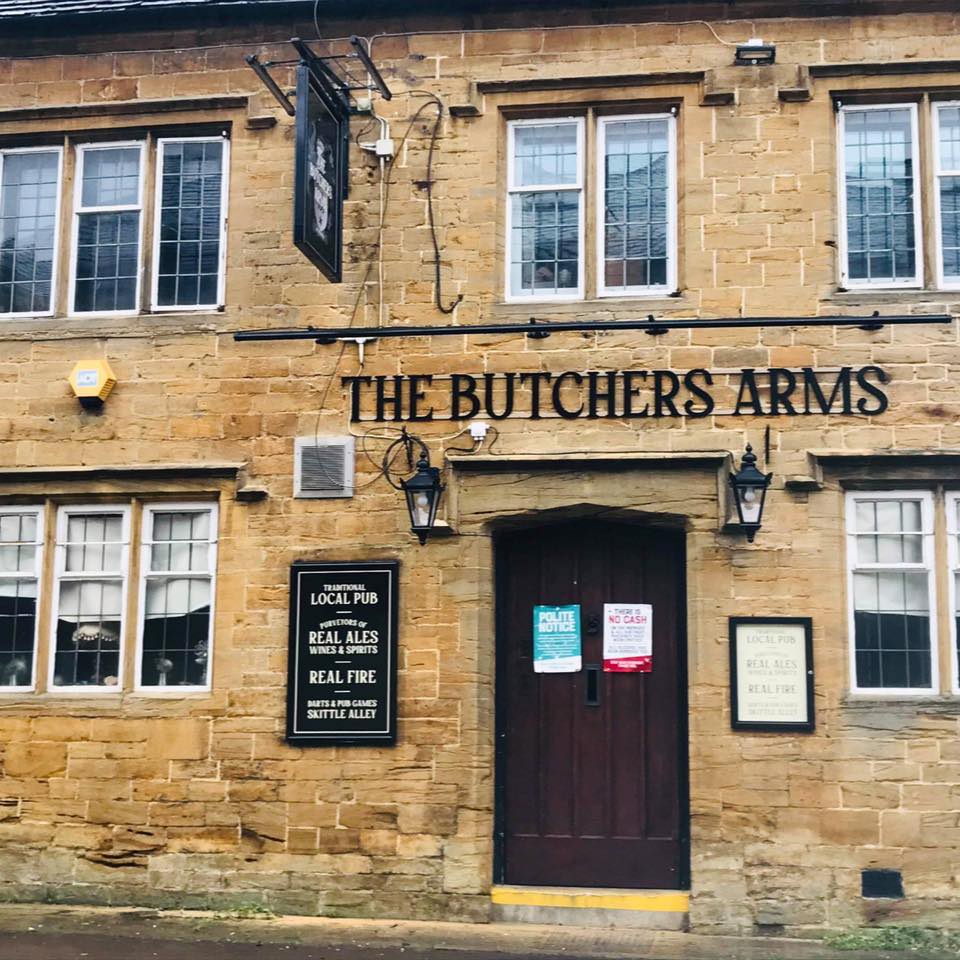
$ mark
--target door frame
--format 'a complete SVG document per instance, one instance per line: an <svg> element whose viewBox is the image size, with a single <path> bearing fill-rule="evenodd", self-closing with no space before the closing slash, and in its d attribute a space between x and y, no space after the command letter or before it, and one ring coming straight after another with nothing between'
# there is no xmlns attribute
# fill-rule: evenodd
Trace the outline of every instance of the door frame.
<svg viewBox="0 0 960 960"><path fill-rule="evenodd" d="M494 705L494 797L493 884L505 884L506 762L506 705L504 696L505 646L506 630L505 615L501 601L505 588L505 574L497 559L503 535L513 532L558 526L584 519L582 513L565 514L553 510L520 524L512 524L492 529L495 641ZM641 526L649 530L662 529L679 536L681 553L680 588L683 601L678 612L678 726L681 755L678 759L678 791L680 834L679 890L689 890L691 886L691 818L690 811L688 671L687 606L687 566L686 531L675 524L651 522L649 514L637 514L635 519L628 511L618 512L616 516L604 518L603 523Z"/></svg>

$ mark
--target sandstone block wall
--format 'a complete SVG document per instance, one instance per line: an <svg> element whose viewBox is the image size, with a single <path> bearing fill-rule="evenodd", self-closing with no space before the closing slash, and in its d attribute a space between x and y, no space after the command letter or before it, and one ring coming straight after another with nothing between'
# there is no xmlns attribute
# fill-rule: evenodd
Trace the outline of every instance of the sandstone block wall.
<svg viewBox="0 0 960 960"><path fill-rule="evenodd" d="M890 375L888 411L878 416L730 417L729 406L704 419L500 421L494 454L582 458L509 474L450 469L447 516L458 535L416 546L397 496L360 449L353 500L292 500L293 438L350 430L340 377L359 373L357 349L300 342L235 344L231 332L252 327L439 322L424 186L432 114L412 125L394 164L382 238L383 286L378 285L378 172L376 162L353 148L344 283L330 286L290 243L293 128L241 61L251 51L282 60L292 54L281 41L306 24L86 39L85 52L0 59L0 137L152 127L155 123L227 122L232 140L226 309L212 314L0 321L0 503L201 492L222 502L212 693L175 699L0 694L0 898L198 906L256 903L301 913L485 919L492 876L494 655L491 533L502 518L594 506L684 518L688 539L688 632L693 926L701 931L804 930L884 920L953 923L960 853L956 822L960 701L947 693L927 700L861 701L848 696L842 466L826 469L820 489L787 488L788 478L809 475L808 451L905 451L960 447L958 326L678 331L658 337L637 333L384 340L367 345L363 374L710 368L720 377L741 367L879 365ZM956 58L956 16L939 12L800 19L783 14L748 22L639 23L636 9L622 25L533 28L518 15L512 29L434 33L436 22L408 22L409 36L381 36L372 45L396 98L376 104L400 141L425 89L451 105L474 103L477 116L443 117L433 172L445 299L462 294L453 322L542 319L954 312L957 293L850 294L837 292L835 126L830 91L960 88L960 71L806 78L806 66ZM504 117L510 113L650 100L679 104L680 297L647 302L620 300L538 307L502 303ZM400 738L397 748L305 750L283 744L288 566L295 559L375 559L401 559ZM812 736L748 735L729 730L726 617L749 612L813 616L819 726ZM717 475L697 466L663 474L654 455L763 448L767 428L774 481L766 524L753 547L721 530ZM73 467L241 462L246 479L268 489L264 502L238 502L234 481L87 479ZM81 412L65 384L75 360L103 354L120 380L102 414ZM859 899L859 870L869 865L903 869L908 900L879 906ZM31 109L203 97L249 97L165 114ZM756 34L777 43L776 67L733 68L730 43ZM583 466L586 454L652 455L625 474L605 474ZM434 451L464 444L455 424L417 424ZM536 82L601 73L630 75L621 82L548 89ZM914 466L910 481L940 489L960 478ZM374 460L393 433L355 424ZM329 24L331 34L378 33L382 23ZM947 661L945 571L940 575L941 656ZM37 466L64 471L55 481L10 472ZM777 90L809 84L809 101L781 100ZM872 479L894 484L905 475L895 463ZM704 71L700 80L643 76ZM248 122L275 115L272 128Z"/></svg>

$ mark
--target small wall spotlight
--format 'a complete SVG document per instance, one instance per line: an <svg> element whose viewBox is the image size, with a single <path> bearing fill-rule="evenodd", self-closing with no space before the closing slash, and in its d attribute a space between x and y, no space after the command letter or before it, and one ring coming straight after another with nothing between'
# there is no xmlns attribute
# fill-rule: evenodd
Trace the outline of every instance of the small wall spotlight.
<svg viewBox="0 0 960 960"><path fill-rule="evenodd" d="M769 65L775 63L776 53L776 47L772 44L764 44L761 38L751 38L745 43L736 46L734 65L756 66Z"/></svg>

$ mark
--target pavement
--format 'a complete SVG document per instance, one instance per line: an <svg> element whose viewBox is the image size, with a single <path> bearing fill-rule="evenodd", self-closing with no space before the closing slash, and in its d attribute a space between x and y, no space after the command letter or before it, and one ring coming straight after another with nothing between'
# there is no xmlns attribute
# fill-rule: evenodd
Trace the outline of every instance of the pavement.
<svg viewBox="0 0 960 960"><path fill-rule="evenodd" d="M135 908L107 908L30 904L1 904L0 909L0 960L281 960L507 960L511 958L539 958L543 960L755 960L878 960L882 957L901 957L905 955L840 951L819 941L782 938L722 937L662 931L622 930L534 925L332 919L305 917L245 917L196 911L157 911Z"/></svg>

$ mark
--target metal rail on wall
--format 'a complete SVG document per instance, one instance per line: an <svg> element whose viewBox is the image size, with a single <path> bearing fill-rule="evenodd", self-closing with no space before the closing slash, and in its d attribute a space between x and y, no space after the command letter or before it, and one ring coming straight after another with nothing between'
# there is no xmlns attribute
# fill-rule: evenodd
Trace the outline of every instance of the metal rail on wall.
<svg viewBox="0 0 960 960"><path fill-rule="evenodd" d="M267 329L234 332L234 340L240 341L313 340L321 345L341 341L368 340L405 337L513 334L539 339L561 332L607 332L642 331L651 335L663 334L676 329L819 327L854 327L867 331L879 330L884 326L952 323L953 317L947 314L881 316L877 311L868 316L777 317L743 317L708 319L657 320L651 315L644 319L624 320L587 320L546 322L533 319L526 323L503 323L468 325L356 327L337 328Z"/></svg>

